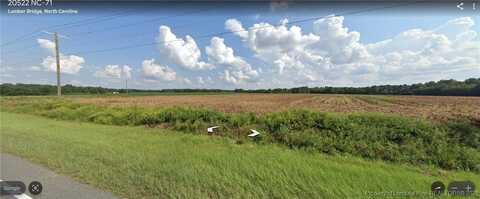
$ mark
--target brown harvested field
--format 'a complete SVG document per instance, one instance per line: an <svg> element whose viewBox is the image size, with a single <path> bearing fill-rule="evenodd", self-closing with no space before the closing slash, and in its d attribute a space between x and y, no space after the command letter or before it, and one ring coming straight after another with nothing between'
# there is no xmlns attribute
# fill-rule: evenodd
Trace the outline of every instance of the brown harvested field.
<svg viewBox="0 0 480 199"><path fill-rule="evenodd" d="M470 120L478 124L480 123L480 97L427 96L380 96L358 95L330 95L308 94L231 94L229 95L175 95L123 97L119 96L79 98L72 98L76 101L83 103L90 103L99 105L114 106L121 106L163 107L184 106L208 108L229 113L236 112L254 112L260 114L286 110L292 108L303 108L317 111L334 112L377 112L401 115L411 117L425 118L436 121L446 121L450 119L465 118Z"/></svg>

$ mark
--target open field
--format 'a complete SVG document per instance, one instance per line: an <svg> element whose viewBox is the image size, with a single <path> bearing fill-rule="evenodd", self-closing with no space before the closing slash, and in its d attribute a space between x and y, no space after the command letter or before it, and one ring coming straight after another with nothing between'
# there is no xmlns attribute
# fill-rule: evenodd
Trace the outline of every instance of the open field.
<svg viewBox="0 0 480 199"><path fill-rule="evenodd" d="M142 126L150 128L161 128L189 134L206 134L207 127L214 126L220 126L215 135L232 139L239 144L252 142L247 136L252 128L262 132L261 140L256 141L262 144L278 144L294 149L330 154L351 155L367 159L409 164L417 166L428 165L450 170L460 170L480 172L480 128L467 121L460 121L456 118L446 122L434 122L426 120L381 113L333 113L291 108L284 111L259 114L238 112L234 113L222 112L206 108L155 106L131 106L103 105L81 102L81 100L109 99L111 98L80 97L61 98L53 97L12 97L2 98L0 107L2 111L31 114L55 119L123 126ZM125 97L117 99L136 100L136 97ZM286 97L302 97L294 94ZM188 95L179 99L190 99ZM276 97L272 96L259 95L259 97ZM348 96L339 96L343 99ZM220 96L211 96L215 98Z"/></svg>
<svg viewBox="0 0 480 199"><path fill-rule="evenodd" d="M416 194L416 196L400 198L429 198L430 185L433 181L440 180L446 183L456 180L470 180L480 185L480 176L474 173L458 171L445 171L430 167L414 167L398 164L389 164L379 161L366 161L359 158L344 156L332 156L287 149L282 146L250 144L239 145L227 138L177 133L173 131L155 128L101 125L88 123L57 121L36 116L1 112L0 141L0 151L17 155L46 166L59 173L68 175L80 181L111 192L123 198L385 198L382 192L387 194L396 192Z"/></svg>
<svg viewBox="0 0 480 199"><path fill-rule="evenodd" d="M206 108L228 113L251 112L262 114L279 111L284 111L293 108L303 108L316 111L349 113L354 112L377 112L431 120L444 122L449 120L466 119L480 125L480 97L462 97L440 96L383 96L361 95L330 95L308 94L235 94L227 95L185 95L129 97L121 96L97 97L71 97L76 101L81 103L122 107L130 106L147 107L165 107L184 106Z"/></svg>

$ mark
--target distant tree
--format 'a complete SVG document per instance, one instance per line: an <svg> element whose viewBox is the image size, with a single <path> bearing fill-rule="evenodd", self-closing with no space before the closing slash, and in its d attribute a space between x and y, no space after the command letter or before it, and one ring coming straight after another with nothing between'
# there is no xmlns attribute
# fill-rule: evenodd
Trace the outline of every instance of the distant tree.
<svg viewBox="0 0 480 199"><path fill-rule="evenodd" d="M129 89L129 93L141 92L145 93L162 92L176 92L180 93L185 92L224 92L247 93L314 93L337 94L356 94L401 95L427 95L466 96L480 96L480 78L470 78L463 81L451 80L441 80L436 82L432 81L425 83L420 83L409 85L379 85L367 87L315 87L311 88L307 87L283 88L247 90L243 89L226 90L218 89L173 89L151 90ZM28 84L15 84L5 83L0 85L0 95L5 96L32 95L56 95L56 86L50 85ZM69 84L62 86L63 93L68 95L71 94L102 94L115 92L126 93L126 89L114 89L98 87L89 87L75 86Z"/></svg>

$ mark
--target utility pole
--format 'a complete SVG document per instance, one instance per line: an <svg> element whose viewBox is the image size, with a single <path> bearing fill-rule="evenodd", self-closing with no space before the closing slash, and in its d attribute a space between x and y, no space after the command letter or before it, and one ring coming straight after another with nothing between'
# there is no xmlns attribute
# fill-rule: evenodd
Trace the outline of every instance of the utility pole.
<svg viewBox="0 0 480 199"><path fill-rule="evenodd" d="M128 96L128 79L125 79L125 85L126 93Z"/></svg>
<svg viewBox="0 0 480 199"><path fill-rule="evenodd" d="M60 72L60 59L59 52L58 35L56 31L54 34L55 47L56 61L56 67L57 85L57 96L61 96L61 89Z"/></svg>

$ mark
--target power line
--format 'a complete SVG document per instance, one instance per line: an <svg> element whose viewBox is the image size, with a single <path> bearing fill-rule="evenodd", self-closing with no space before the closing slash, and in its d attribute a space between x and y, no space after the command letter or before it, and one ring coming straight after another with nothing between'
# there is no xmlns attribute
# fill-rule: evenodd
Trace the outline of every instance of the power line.
<svg viewBox="0 0 480 199"><path fill-rule="evenodd" d="M133 13L134 10L127 10L129 11L125 11L114 13L116 14L107 15L80 20L62 24L58 24L45 27L39 28L36 30L26 34L20 36L14 39L4 43L0 45L0 47L3 47L11 45L18 42L27 41L24 39L32 38L36 36L40 31L45 30L59 30L62 28L74 27L79 25L92 24L87 22L89 22L96 23L116 18L126 16L121 14L131 12ZM99 19L101 20L96 21L94 20ZM105 18L106 19L101 19L101 18ZM22 41L18 41L21 40L22 38Z"/></svg>
<svg viewBox="0 0 480 199"><path fill-rule="evenodd" d="M99 32L103 30L111 30L134 26L145 23L157 21L162 19L166 19L175 17L186 16L207 11L213 10L213 8L207 8L209 9L205 9L195 12L188 12L176 15L167 16L159 17L155 18L132 23L120 25L119 26L109 27L100 30L94 31L90 31L73 33L74 36L75 35L81 35L83 36ZM30 49L37 47L36 43L35 45L31 45L25 46L24 47L17 50L13 50L5 52L2 53L4 54L9 54L14 53L19 51L26 52L25 50ZM74 24L77 26L82 25L86 25L85 23L83 24ZM144 34L139 34L137 33L133 36L142 35ZM31 37L27 37L29 38L37 36L38 35L32 35ZM185 24L182 26L186 26L190 24ZM108 20L112 19L114 18L108 18ZM74 40L77 41L82 41L80 40ZM68 34L70 36L73 34ZM110 39L113 37L109 37ZM98 21L94 22L97 23Z"/></svg>
<svg viewBox="0 0 480 199"><path fill-rule="evenodd" d="M26 45L19 48L21 49L16 50L12 50L4 52L2 52L2 55L10 54L15 53L19 51L23 51L22 52L23 55L26 51L27 52L35 47L39 46L37 44L35 45Z"/></svg>
<svg viewBox="0 0 480 199"><path fill-rule="evenodd" d="M112 27L108 27L101 30L111 30L138 25L144 23L150 22L157 21L161 19L166 19L176 17L185 16L189 15L203 12L213 10L213 8L208 8L210 9L205 9L200 11L194 12L188 12L177 15L167 16L151 19L144 20L137 22ZM117 35L117 34L112 37L110 34L109 39L116 38L121 38L126 37L130 39L150 34L153 32L148 32L140 33L135 33L131 34ZM201 20L203 21L198 21L180 24L181 25L175 25L171 27L175 29L176 30L182 29L190 26L195 23L206 22L211 21L209 20ZM77 33L74 33L74 35L78 34L82 34L82 36L99 32L101 31L99 30L95 31L89 31ZM91 43L80 40L74 40L74 43L78 42L87 43ZM96 40L92 41L95 42L99 42ZM152 33L154 34L157 32ZM71 35L73 34L68 34Z"/></svg>
<svg viewBox="0 0 480 199"><path fill-rule="evenodd" d="M294 21L283 23L279 23L274 26L279 26L284 24L288 24L288 25L301 23L314 20L324 19L331 18L337 16L345 16L358 14L363 13L385 9L396 8L414 4L410 2L410 3L399 4L395 5L378 7L374 8L370 8L361 10L345 12L340 14L330 15L318 17L312 17ZM174 40L159 42L154 42L139 44L129 45L117 47L88 51L81 51L70 53L73 54L92 54L106 52L111 51L128 49L148 46L165 43L168 43L182 41L184 40L181 38ZM191 36L196 39L211 38L209 37L219 36L252 30L261 29L272 27L272 25L266 25L264 26L253 27L246 30L230 31L226 31L217 33L213 33L199 36Z"/></svg>
<svg viewBox="0 0 480 199"><path fill-rule="evenodd" d="M204 9L199 11L193 12L186 12L181 14L168 16L158 17L151 19L145 20L138 22L116 26L112 28L105 28L105 30L119 29L120 28L132 26L140 24L147 22L151 22L160 20L161 19L166 19L174 17L186 16L189 15L203 12L213 10L213 8L207 8L209 9ZM17 50L13 50L5 52L2 52L2 54L11 54L20 51L22 52L22 54L38 46L37 44L33 45L29 45ZM50 27L58 27L62 25L72 24L77 25L85 25L85 23L83 24L78 24L78 22L81 22L90 21L95 18L92 18L79 21L64 24L49 26ZM185 24L178 26L179 27L188 27L190 24L185 23ZM139 34L137 33L133 35L135 36L139 36L144 35L146 34ZM94 32L90 32L87 34L96 33ZM115 16L120 14L121 13L116 13ZM106 15L109 16L113 16L115 15ZM29 61L33 60L35 59L31 59ZM101 17L96 17L96 18L100 18ZM74 40L77 41L81 41L79 40ZM107 19L111 19L113 18L109 18ZM32 37L35 36L34 34ZM105 17L107 16L102 16ZM108 37L111 38L113 37Z"/></svg>
<svg viewBox="0 0 480 199"><path fill-rule="evenodd" d="M228 31L197 36L194 36L195 39L199 39L210 38L215 36L219 36L241 32L252 30L261 29L288 24L288 25L301 23L314 20L325 19L337 16L343 16L354 15L368 12L377 11L385 9L388 9L402 7L414 4L419 2L411 2L407 3L399 4L389 6L385 6L365 9L361 10L344 12L339 14L329 15L317 17L313 17L292 21L283 23L279 23L275 25L268 25L249 28L248 30ZM184 40L180 38L180 39L158 42L152 42L140 44L129 45L97 50L85 51L79 51L66 54L79 54L83 55L88 54L93 54L107 52L111 51L128 49L141 47L150 46L158 44L176 42Z"/></svg>
<svg viewBox="0 0 480 199"><path fill-rule="evenodd" d="M83 22L83 23L70 24L59 28L54 28L53 30L57 31L58 30L68 28L72 28L81 26L86 25L102 22L123 17L126 17L137 13L137 11L135 10L130 9L130 10L123 12L119 14L102 19L95 20Z"/></svg>
<svg viewBox="0 0 480 199"><path fill-rule="evenodd" d="M85 35L92 34L103 31L109 31L122 28L134 26L141 24L152 22L160 20L172 18L177 17L186 16L190 15L204 12L214 10L214 8L207 8L209 9L205 9L193 12L188 12L182 13L177 15L165 16L149 19L121 25L111 27L107 27L99 30L93 31L89 31L79 32L71 34L69 35L80 35L84 36Z"/></svg>

